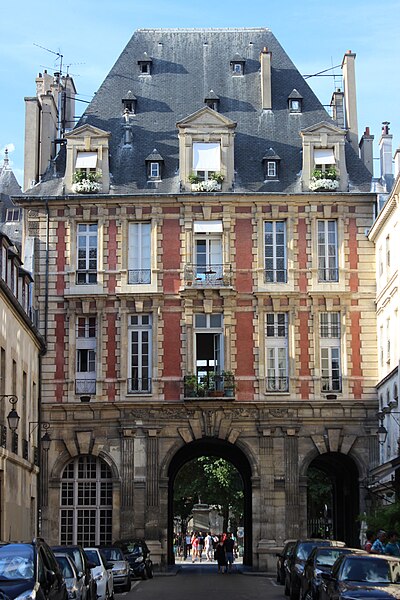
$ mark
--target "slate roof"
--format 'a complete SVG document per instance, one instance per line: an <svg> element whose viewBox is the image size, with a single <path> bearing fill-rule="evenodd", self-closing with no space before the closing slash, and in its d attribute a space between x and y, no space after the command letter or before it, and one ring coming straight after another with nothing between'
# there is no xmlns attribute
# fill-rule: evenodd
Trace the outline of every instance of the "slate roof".
<svg viewBox="0 0 400 600"><path fill-rule="evenodd" d="M180 193L178 136L176 123L202 108L211 89L219 98L219 113L237 123L235 139L235 192L277 192L296 193L301 191L300 178L302 163L300 130L322 121L332 122L322 105L270 30L266 28L240 29L145 29L136 31L107 76L77 126L87 123L111 133L110 152L111 194L155 193L148 185L145 160L155 147L164 160L163 179L157 186L157 193ZM272 52L272 111L262 111L259 53L265 46ZM353 191L369 191L371 176L348 142L346 156L350 181ZM262 162L266 148L271 148L281 158L279 180L265 182ZM132 128L132 144L124 144L124 124L122 99L127 98L129 90L137 98L136 113L129 118ZM55 183L53 173L49 179L31 190L31 194L50 193L63 187ZM302 113L288 113L288 98L295 90L302 99ZM232 75L231 60L237 55L245 61L244 76ZM142 75L138 64L146 53L152 62L151 75Z"/></svg>
<svg viewBox="0 0 400 600"><path fill-rule="evenodd" d="M16 196L21 194L21 188L8 162L8 156L4 161L3 165L0 169L0 231L6 235L15 243L20 244L22 239L22 217L20 213L20 220L16 221L6 222L7 209L18 208L11 199L11 196Z"/></svg>

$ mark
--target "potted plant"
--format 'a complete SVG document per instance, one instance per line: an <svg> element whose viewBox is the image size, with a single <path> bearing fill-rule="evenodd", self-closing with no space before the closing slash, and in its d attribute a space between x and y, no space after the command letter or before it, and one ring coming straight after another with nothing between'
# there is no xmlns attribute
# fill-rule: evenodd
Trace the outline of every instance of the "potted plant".
<svg viewBox="0 0 400 600"><path fill-rule="evenodd" d="M339 188L339 183L337 177L337 173L335 167L330 167L323 171L320 169L314 169L311 179L310 184L310 191L333 191Z"/></svg>
<svg viewBox="0 0 400 600"><path fill-rule="evenodd" d="M224 175L223 175L219 172L215 172L210 175L210 179L216 181L220 184L224 181Z"/></svg>
<svg viewBox="0 0 400 600"><path fill-rule="evenodd" d="M189 374L184 377L184 393L185 397L194 397L197 395L198 389L198 380L196 375L194 374Z"/></svg>
<svg viewBox="0 0 400 600"><path fill-rule="evenodd" d="M198 175L196 173L192 172L191 172L188 177L189 182L193 184L195 184L199 183L200 179Z"/></svg>
<svg viewBox="0 0 400 600"><path fill-rule="evenodd" d="M234 375L231 371L223 371L222 374L223 378L224 390L224 395L228 397L233 397L236 386Z"/></svg>
<svg viewBox="0 0 400 600"><path fill-rule="evenodd" d="M100 170L98 170L95 172L90 171L88 172L83 169L78 169L73 176L73 180L72 191L76 193L98 193L102 187L100 182L102 174Z"/></svg>

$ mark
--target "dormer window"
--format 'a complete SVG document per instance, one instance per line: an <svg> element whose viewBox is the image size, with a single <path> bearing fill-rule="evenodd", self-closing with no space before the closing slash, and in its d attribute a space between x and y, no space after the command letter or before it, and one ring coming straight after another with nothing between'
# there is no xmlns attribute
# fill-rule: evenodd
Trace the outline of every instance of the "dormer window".
<svg viewBox="0 0 400 600"><path fill-rule="evenodd" d="M129 90L126 97L122 99L123 111L124 112L128 111L130 113L135 114L136 110L136 107L137 99Z"/></svg>
<svg viewBox="0 0 400 600"><path fill-rule="evenodd" d="M6 222L15 222L20 220L20 209L18 208L8 208L6 212Z"/></svg>
<svg viewBox="0 0 400 600"><path fill-rule="evenodd" d="M199 181L205 181L213 178L215 174L220 172L221 166L221 152L220 143L205 143L193 142L193 171Z"/></svg>
<svg viewBox="0 0 400 600"><path fill-rule="evenodd" d="M92 172L96 172L97 164L98 152L88 152L78 151L75 166L75 170L84 171L87 173Z"/></svg>
<svg viewBox="0 0 400 600"><path fill-rule="evenodd" d="M281 159L276 153L273 148L269 148L265 153L262 160L264 167L264 180L277 180L279 175L279 164Z"/></svg>
<svg viewBox="0 0 400 600"><path fill-rule="evenodd" d="M323 171L334 168L336 163L333 148L324 148L318 149L314 148L314 159L315 169Z"/></svg>
<svg viewBox="0 0 400 600"><path fill-rule="evenodd" d="M155 148L152 153L145 159L147 172L147 176L148 180L153 181L161 180L162 170L162 165L164 161L163 157L162 157Z"/></svg>
<svg viewBox="0 0 400 600"><path fill-rule="evenodd" d="M218 112L219 104L220 100L213 90L210 90L210 91L206 97L205 96L204 102L208 107L217 112Z"/></svg>
<svg viewBox="0 0 400 600"><path fill-rule="evenodd" d="M152 61L152 59L148 56L147 52L144 52L142 56L138 61L139 69L141 75L151 75Z"/></svg>
<svg viewBox="0 0 400 600"><path fill-rule="evenodd" d="M288 98L288 104L289 112L292 113L301 113L302 111L302 104L303 98L299 92L295 89L291 92L291 93Z"/></svg>
<svg viewBox="0 0 400 600"><path fill-rule="evenodd" d="M238 76L243 75L244 73L245 60L238 54L236 54L233 58L230 62L230 63L232 70L232 74Z"/></svg>

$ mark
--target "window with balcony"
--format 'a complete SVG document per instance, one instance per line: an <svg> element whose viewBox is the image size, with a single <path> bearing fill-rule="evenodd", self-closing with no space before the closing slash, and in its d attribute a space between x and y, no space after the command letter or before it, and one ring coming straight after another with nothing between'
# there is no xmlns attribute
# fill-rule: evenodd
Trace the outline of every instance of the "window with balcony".
<svg viewBox="0 0 400 600"><path fill-rule="evenodd" d="M83 395L96 395L96 316L78 316L76 323L76 368L75 393Z"/></svg>
<svg viewBox="0 0 400 600"><path fill-rule="evenodd" d="M195 316L194 326L195 324L195 372L200 386L199 390L205 396L210 395L210 392L220 392L219 395L223 396L223 382L222 373L224 364L223 347L223 315L219 313L210 314L198 313Z"/></svg>
<svg viewBox="0 0 400 600"><path fill-rule="evenodd" d="M128 393L151 393L152 353L152 316L147 314L130 315L128 334L129 338L128 387Z"/></svg>
<svg viewBox="0 0 400 600"><path fill-rule="evenodd" d="M287 283L287 266L286 243L286 225L285 221L266 221L264 224L265 263L265 283Z"/></svg>
<svg viewBox="0 0 400 600"><path fill-rule="evenodd" d="M338 249L337 228L337 224L336 220L317 220L317 234L318 240L317 244L318 248L318 278L319 282L338 282L339 278L338 265Z"/></svg>
<svg viewBox="0 0 400 600"><path fill-rule="evenodd" d="M219 287L230 284L227 278L229 274L224 270L222 244L223 226L222 221L199 221L194 223L194 264L186 266L186 281L189 285L193 285L199 287Z"/></svg>
<svg viewBox="0 0 400 600"><path fill-rule="evenodd" d="M289 388L288 371L288 317L287 313L275 313L266 313L266 392L287 392Z"/></svg>
<svg viewBox="0 0 400 600"><path fill-rule="evenodd" d="M151 223L147 222L129 223L128 259L128 284L135 284L139 285L151 283Z"/></svg>
<svg viewBox="0 0 400 600"><path fill-rule="evenodd" d="M77 284L96 284L97 280L98 230L97 224L78 224L77 235Z"/></svg>
<svg viewBox="0 0 400 600"><path fill-rule="evenodd" d="M342 388L341 381L340 350L340 340L341 336L340 323L340 312L327 312L320 314L320 340L321 362L321 388L322 392L340 392Z"/></svg>

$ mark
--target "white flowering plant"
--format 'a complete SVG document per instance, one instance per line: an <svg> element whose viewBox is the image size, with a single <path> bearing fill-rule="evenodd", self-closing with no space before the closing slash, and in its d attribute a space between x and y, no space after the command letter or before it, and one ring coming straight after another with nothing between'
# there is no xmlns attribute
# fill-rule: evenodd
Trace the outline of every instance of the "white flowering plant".
<svg viewBox="0 0 400 600"><path fill-rule="evenodd" d="M72 191L75 193L98 193L101 189L101 184L100 182L102 173L100 169L95 172L92 172L80 169L74 173L73 180Z"/></svg>
<svg viewBox="0 0 400 600"><path fill-rule="evenodd" d="M210 192L217 191L221 189L221 185L217 180L213 179L207 179L209 180L202 181L198 183L192 183L192 191L203 191Z"/></svg>
<svg viewBox="0 0 400 600"><path fill-rule="evenodd" d="M337 173L335 167L331 167L323 171L317 168L313 171L310 183L310 191L318 191L320 190L333 191L339 188L339 182L337 178Z"/></svg>

